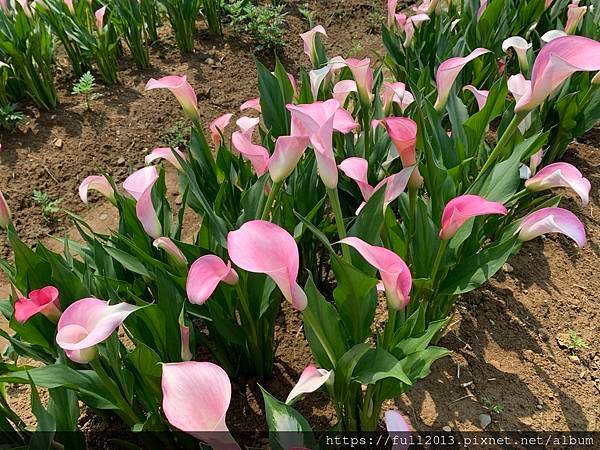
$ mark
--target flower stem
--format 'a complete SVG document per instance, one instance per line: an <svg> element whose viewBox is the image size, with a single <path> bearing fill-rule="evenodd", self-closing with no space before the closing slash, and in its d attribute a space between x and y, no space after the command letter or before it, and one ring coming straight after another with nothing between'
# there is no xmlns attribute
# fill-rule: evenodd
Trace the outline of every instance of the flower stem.
<svg viewBox="0 0 600 450"><path fill-rule="evenodd" d="M449 240L443 240L438 248L438 251L434 263L430 277L431 282L433 287L435 287L435 283L438 270L442 259L445 253Z"/></svg>
<svg viewBox="0 0 600 450"><path fill-rule="evenodd" d="M281 189L283 182L274 182L271 187L271 191L270 191L268 196L261 216L261 220L268 220L269 216L270 216L273 205Z"/></svg>
<svg viewBox="0 0 600 450"><path fill-rule="evenodd" d="M514 134L518 127L518 126L528 113L529 112L518 112L513 117L511 121L498 141L494 149L484 164L476 178L475 182L490 168L498 157L504 152L505 148Z"/></svg>
<svg viewBox="0 0 600 450"><path fill-rule="evenodd" d="M346 238L346 233L343 216L342 212L337 188L332 188L334 189L327 188L327 192L333 211L335 218L336 225L338 232L338 236L340 240ZM351 262L351 258L349 250L346 246L342 246L342 253L345 260L349 263Z"/></svg>
<svg viewBox="0 0 600 450"><path fill-rule="evenodd" d="M246 318L247 323L250 329L250 344L252 355L247 355L254 357L256 373L259 379L263 379L264 373L262 354L263 350L259 342L256 324L252 315L247 297L241 287L239 281L235 286L241 308L241 312Z"/></svg>

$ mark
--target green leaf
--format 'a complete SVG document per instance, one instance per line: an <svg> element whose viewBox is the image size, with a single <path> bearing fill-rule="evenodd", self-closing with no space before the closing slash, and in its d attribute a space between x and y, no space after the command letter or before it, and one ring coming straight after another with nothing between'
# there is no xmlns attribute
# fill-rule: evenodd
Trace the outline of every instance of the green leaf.
<svg viewBox="0 0 600 450"><path fill-rule="evenodd" d="M256 60L260 97L260 101L262 116L266 127L274 138L288 134L290 119L290 114L287 110L285 100L278 80L262 63Z"/></svg>
<svg viewBox="0 0 600 450"><path fill-rule="evenodd" d="M261 385L261 389L265 404L265 414L268 427L270 434L270 443L272 448L282 450L293 448L317 448L315 439L312 433L312 429L304 417L293 408L271 396Z"/></svg>
<svg viewBox="0 0 600 450"><path fill-rule="evenodd" d="M430 372L431 364L437 360L450 354L451 352L444 348L433 346L421 351L413 353L402 360L401 363L404 371L414 383L415 382L426 377Z"/></svg>
<svg viewBox="0 0 600 450"><path fill-rule="evenodd" d="M36 386L30 376L28 376L31 389L31 409L37 420L36 432L32 436L29 446L29 450L46 450L50 448L56 431L56 421L52 415L44 408L39 398Z"/></svg>
<svg viewBox="0 0 600 450"><path fill-rule="evenodd" d="M105 251L112 257L120 263L126 269L138 274L146 277L151 278L150 274L142 263L138 259L131 255L121 250L114 247L105 246Z"/></svg>
<svg viewBox="0 0 600 450"><path fill-rule="evenodd" d="M364 354L362 358L354 369L353 379L363 384L375 384L379 381L389 378L394 378L408 385L412 384L411 379L406 374L403 369L402 364L395 356L381 348L371 349Z"/></svg>
<svg viewBox="0 0 600 450"><path fill-rule="evenodd" d="M350 394L350 385L353 380L352 377L355 367L368 351L372 350L369 344L363 343L356 345L349 350L340 358L335 367L334 384L334 399L343 404Z"/></svg>

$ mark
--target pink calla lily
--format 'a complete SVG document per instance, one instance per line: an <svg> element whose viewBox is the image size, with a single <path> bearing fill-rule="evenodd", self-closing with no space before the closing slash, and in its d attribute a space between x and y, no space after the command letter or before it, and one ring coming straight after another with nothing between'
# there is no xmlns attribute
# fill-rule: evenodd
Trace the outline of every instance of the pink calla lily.
<svg viewBox="0 0 600 450"><path fill-rule="evenodd" d="M147 189L150 186L157 180L159 176L155 166L148 166L133 172L123 183L123 187L137 202Z"/></svg>
<svg viewBox="0 0 600 450"><path fill-rule="evenodd" d="M471 85L466 85L463 89L464 91L468 91L472 93L474 96L478 105L479 110L483 109L487 101L488 96L490 91L486 90L480 90Z"/></svg>
<svg viewBox="0 0 600 450"><path fill-rule="evenodd" d="M309 79L311 90L312 95L314 99L317 99L319 95L319 91L323 82L330 74L332 69L331 65L328 64L318 69L314 69L309 72Z"/></svg>
<svg viewBox="0 0 600 450"><path fill-rule="evenodd" d="M393 437L392 440L394 442L393 438L397 436L401 436L402 434L412 432L411 428L410 423L404 416L397 411L393 410L389 410L384 412L386 428L389 434ZM409 444L396 443L392 445L392 450L408 450Z"/></svg>
<svg viewBox="0 0 600 450"><path fill-rule="evenodd" d="M170 238L166 237L159 237L153 241L153 246L158 249L162 250L170 256L174 261L183 266L187 266L187 260L184 254Z"/></svg>
<svg viewBox="0 0 600 450"><path fill-rule="evenodd" d="M515 112L530 111L539 105L573 74L579 71L600 71L600 42L581 36L565 36L554 39L540 50L533 65L530 90L516 103Z"/></svg>
<svg viewBox="0 0 600 450"><path fill-rule="evenodd" d="M373 80L373 71L370 65L370 59L367 58L360 60L353 58L344 60L350 70L355 81L359 96L362 102L366 104L370 103L372 98Z"/></svg>
<svg viewBox="0 0 600 450"><path fill-rule="evenodd" d="M297 283L297 279L299 268L299 254L296 242L292 236L282 228L270 222L259 220L244 223L238 230L229 232L227 240L229 255L235 265L247 271L255 273L263 273L273 279L287 300L291 302L293 307L298 310L303 310L307 304L307 296Z"/></svg>
<svg viewBox="0 0 600 450"><path fill-rule="evenodd" d="M579 24L583 18L587 11L587 6L579 6L580 0L573 0L571 4L568 5L567 14L567 21L565 25L565 30L564 30L567 35L571 35L576 33Z"/></svg>
<svg viewBox="0 0 600 450"><path fill-rule="evenodd" d="M254 170L259 177L266 173L268 167L269 157L268 150L263 146L251 143L250 135L239 131L237 131L232 134L232 143L235 149L247 159L249 160Z"/></svg>
<svg viewBox="0 0 600 450"><path fill-rule="evenodd" d="M412 275L406 263L394 252L383 247L375 246L371 245L356 237L348 237L340 240L340 243L348 245L354 248L365 260L379 271L385 290L389 306L396 310L403 310L408 304L410 300L410 293L412 285Z"/></svg>
<svg viewBox="0 0 600 450"><path fill-rule="evenodd" d="M338 167L344 174L356 182L363 197L363 199L368 200L372 195L375 189L369 184L367 175L368 171L368 162L366 159L358 157L349 157L341 162Z"/></svg>
<svg viewBox="0 0 600 450"><path fill-rule="evenodd" d="M541 36L541 39L544 44L546 44L559 37L566 36L568 35L562 30L555 29L557 30L552 30L548 31Z"/></svg>
<svg viewBox="0 0 600 450"><path fill-rule="evenodd" d="M84 298L73 303L64 310L58 322L56 340L57 344L62 348L70 359L79 363L86 363L94 359L97 353L95 346L104 341L122 324L129 315L140 308L127 303L121 303L114 305L110 305L105 301L94 298Z"/></svg>
<svg viewBox="0 0 600 450"><path fill-rule="evenodd" d="M4 12L8 12L9 10L9 0L0 0L0 10L1 8Z"/></svg>
<svg viewBox="0 0 600 450"><path fill-rule="evenodd" d="M317 34L321 34L327 37L327 34L325 30L322 25L317 25L310 30L304 33L300 34L304 44L304 52L309 58L313 66L316 66L317 62L316 43L316 38Z"/></svg>
<svg viewBox="0 0 600 450"><path fill-rule="evenodd" d="M286 404L291 404L301 395L314 392L327 382L331 374L330 371L323 369L317 369L314 364L309 364L303 371L297 383L290 392L286 400Z"/></svg>
<svg viewBox="0 0 600 450"><path fill-rule="evenodd" d="M243 116L236 121L236 124L241 132L251 138L255 129L259 125L260 121L259 117L254 118Z"/></svg>
<svg viewBox="0 0 600 450"><path fill-rule="evenodd" d="M307 147L309 143L309 138L305 136L280 136L276 142L274 151L268 162L268 168L270 176L273 182L281 182L287 178L294 170Z"/></svg>
<svg viewBox="0 0 600 450"><path fill-rule="evenodd" d="M192 265L188 274L186 286L187 296L191 303L200 305L207 301L213 293L220 282L224 282L230 285L236 285L239 280L237 273L231 267L230 261L226 264L222 259L215 255L204 255L197 259Z"/></svg>
<svg viewBox="0 0 600 450"><path fill-rule="evenodd" d="M487 8L488 4L488 0L481 0L480 3L476 16L477 21L479 21L482 16Z"/></svg>
<svg viewBox="0 0 600 450"><path fill-rule="evenodd" d="M387 24L388 28L392 26L395 22L396 9L397 7L398 0L388 0L387 3Z"/></svg>
<svg viewBox="0 0 600 450"><path fill-rule="evenodd" d="M519 36L515 36L505 39L502 45L502 49L506 54L509 48L513 49L517 56L521 70L525 72L528 70L529 66L527 55L528 50L532 47L532 44L527 42L525 39Z"/></svg>
<svg viewBox="0 0 600 450"><path fill-rule="evenodd" d="M219 147L222 141L222 135L225 129L229 124L234 114L228 113L220 116L211 122L209 126L211 137L215 147Z"/></svg>
<svg viewBox="0 0 600 450"><path fill-rule="evenodd" d="M333 88L333 92L332 94L334 99L338 100L340 107L344 105L348 96L352 92L357 92L357 88L355 80L342 80L335 84Z"/></svg>
<svg viewBox="0 0 600 450"><path fill-rule="evenodd" d="M439 234L440 240L448 240L452 238L463 224L473 217L492 214L507 215L507 210L501 203L489 201L477 195L461 195L449 201L446 205L443 212L441 221L442 227Z"/></svg>
<svg viewBox="0 0 600 450"><path fill-rule="evenodd" d="M34 315L41 313L53 322L57 322L61 314L59 298L59 292L57 288L53 286L47 286L40 289L34 290L29 293L29 298L20 298L15 302L14 309L14 316L16 321L21 324L25 322Z"/></svg>
<svg viewBox="0 0 600 450"><path fill-rule="evenodd" d="M12 222L10 209L2 192L0 190L0 227L4 229L8 228L8 227Z"/></svg>
<svg viewBox="0 0 600 450"><path fill-rule="evenodd" d="M186 115L194 122L198 122L199 118L197 98L195 91L189 83L186 76L166 76L157 80L152 78L147 83L145 87L146 90L159 89L168 89L176 98L182 107Z"/></svg>
<svg viewBox="0 0 600 450"><path fill-rule="evenodd" d="M339 108L339 102L334 99L323 102L315 102L311 104L297 105L290 104L286 107L291 113L291 136L305 136L309 138L315 152L320 177L327 188L333 189L337 186L338 178L337 168L332 143L336 113Z"/></svg>
<svg viewBox="0 0 600 450"><path fill-rule="evenodd" d="M163 364L161 385L163 397L162 405L165 416L171 425L220 450L231 450L239 448L229 433L226 423L226 415L231 399L231 383L227 374L221 367L209 362L186 361L186 362Z"/></svg>
<svg viewBox="0 0 600 450"><path fill-rule="evenodd" d="M406 90L405 84L401 82L390 83L385 81L383 84L382 100L384 113L388 114L390 111L393 103L397 103L400 107L401 111L404 112L409 105L414 102L414 97L410 92Z"/></svg>
<svg viewBox="0 0 600 450"><path fill-rule="evenodd" d="M400 29L404 30L405 27L407 22L408 17L404 14L402 13L398 13L394 15L394 18L397 24Z"/></svg>
<svg viewBox="0 0 600 450"><path fill-rule="evenodd" d="M542 162L544 154L544 151L542 148L531 156L530 161L529 168L532 175L536 173L537 169L540 165Z"/></svg>
<svg viewBox="0 0 600 450"><path fill-rule="evenodd" d="M103 31L104 26L103 22L104 16L106 12L107 6L102 6L104 7L99 8L95 13L96 26L99 33L102 33Z"/></svg>
<svg viewBox="0 0 600 450"><path fill-rule="evenodd" d="M24 13L27 17L32 17L32 13L28 0L17 0L17 2L21 7Z"/></svg>
<svg viewBox="0 0 600 450"><path fill-rule="evenodd" d="M112 186L107 179L103 176L87 176L82 182L79 187L79 195L83 203L88 203L88 190L96 190L109 200L114 203L115 199L114 191Z"/></svg>
<svg viewBox="0 0 600 450"><path fill-rule="evenodd" d="M412 119L401 117L388 117L382 121L400 157L404 168L417 165L416 153L417 131L418 133L417 124ZM417 167L413 171L409 182L409 186L416 188L422 185L423 180Z"/></svg>
<svg viewBox="0 0 600 450"><path fill-rule="evenodd" d="M242 112L248 109L252 109L260 113L261 112L260 99L261 98L256 98L245 101L240 107L240 111Z"/></svg>
<svg viewBox="0 0 600 450"><path fill-rule="evenodd" d="M186 160L187 158L185 153L176 148L172 149L168 147L161 147L159 148L155 148L150 154L146 155L145 160L145 164L149 165L156 160L163 159L167 161L172 165L179 171L183 170L181 165L174 153L177 153L181 159Z"/></svg>
<svg viewBox="0 0 600 450"><path fill-rule="evenodd" d="M152 238L157 239L162 236L162 226L152 200L152 190L154 185L154 181L141 195L136 204L136 216L141 223L146 233Z"/></svg>
<svg viewBox="0 0 600 450"><path fill-rule="evenodd" d="M489 50L482 48L477 48L465 57L453 57L441 63L436 72L436 82L438 94L434 107L437 111L441 111L445 106L451 89L454 82L461 71L468 63L482 55L488 53Z"/></svg>
<svg viewBox="0 0 600 450"><path fill-rule="evenodd" d="M181 346L181 357L183 361L191 361L194 357L190 347L190 328L182 322L182 317L180 317L180 324Z"/></svg>
<svg viewBox="0 0 600 450"><path fill-rule="evenodd" d="M419 13L421 14L416 14L407 18L404 23L404 27L405 39L403 43L404 47L410 47L416 30L422 23L431 20L428 14Z"/></svg>
<svg viewBox="0 0 600 450"><path fill-rule="evenodd" d="M570 188L580 196L583 206L587 206L589 199L589 193L591 189L591 184L589 180L584 177L578 169L570 164L562 162L558 162L549 165L543 168L534 176L528 179L525 183L527 189L535 192L557 187Z"/></svg>
<svg viewBox="0 0 600 450"><path fill-rule="evenodd" d="M65 3L70 13L74 14L75 12L73 1L74 0L64 0Z"/></svg>
<svg viewBox="0 0 600 450"><path fill-rule="evenodd" d="M586 235L584 226L578 218L571 212L562 208L554 207L547 207L536 211L526 216L517 230L520 241L529 241L541 235L549 233L561 233L573 239L581 249L586 244Z"/></svg>
<svg viewBox="0 0 600 450"><path fill-rule="evenodd" d="M346 134L357 128L359 126L350 113L346 110L340 107L335 113L334 117L333 126L334 130Z"/></svg>

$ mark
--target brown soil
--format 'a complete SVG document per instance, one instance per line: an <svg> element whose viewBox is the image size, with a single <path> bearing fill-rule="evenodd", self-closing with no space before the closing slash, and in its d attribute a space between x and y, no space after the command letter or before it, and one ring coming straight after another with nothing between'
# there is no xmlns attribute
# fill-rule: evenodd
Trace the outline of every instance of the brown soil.
<svg viewBox="0 0 600 450"><path fill-rule="evenodd" d="M597 218L600 156L598 152L600 132L595 129L571 147L566 159L576 165L593 184L591 204L584 210L573 200L563 202L585 222L590 242L580 252L567 240L557 236L528 243L505 271L481 289L464 297L457 306L456 317L440 344L453 351L452 356L435 363L431 376L395 403L411 417L416 430L439 429L447 425L458 431L479 430L478 415L487 412L494 418L489 430L600 430L600 322L597 309L599 282L594 269L600 265L600 226ZM111 208L102 201L87 207L78 199L77 188L83 177L104 170L121 182L131 171L141 166L146 152L161 144L165 131L182 119L180 107L168 92L143 93L144 83L151 77L185 73L198 93L203 124L226 112L236 112L242 102L257 95L256 73L249 48L230 35L217 41L201 31L194 54L181 58L167 29L162 40L151 53L152 69L139 71L124 59L120 85L99 89L103 96L94 102L89 113L70 94L72 79L65 74L58 81L60 105L54 112L41 112L29 107L30 120L16 133L1 135L0 186L12 209L17 230L31 244L50 233L59 234L69 230L69 223L62 215L53 223L44 218L38 205L32 201L32 190L42 190L54 199L63 198L62 206L83 215L92 225L104 229L116 226ZM373 6L369 0L341 0L328 2L308 2L329 34L326 44L330 55L376 56L382 52L380 36L371 33ZM311 361L297 314L285 306L276 331L278 339L274 376L264 387L279 399L284 399L306 365ZM228 421L231 430L265 430L262 402L257 384L251 380L235 385ZM298 73L294 61L306 62L298 34L306 29L293 1L289 9L286 47L280 56L291 73ZM334 413L325 395L317 393L296 404L316 430L324 430L334 423ZM80 424L97 436L116 426L85 411ZM9 391L9 400L21 412L28 410L28 392L15 388ZM578 350L568 350L570 331L576 331L590 347ZM0 239L4 256L10 254L3 234ZM269 66L271 58L260 55ZM5 282L0 293L7 294Z"/></svg>

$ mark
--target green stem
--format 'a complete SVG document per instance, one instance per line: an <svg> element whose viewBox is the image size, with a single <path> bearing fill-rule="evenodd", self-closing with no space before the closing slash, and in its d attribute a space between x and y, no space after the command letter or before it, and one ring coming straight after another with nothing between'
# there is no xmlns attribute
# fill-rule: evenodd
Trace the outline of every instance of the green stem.
<svg viewBox="0 0 600 450"><path fill-rule="evenodd" d="M407 259L410 265L412 261L412 251L411 253L413 239L415 231L416 219L416 210L417 192L417 188L413 187L409 187L408 194L409 192L409 219L408 228L407 251Z"/></svg>
<svg viewBox="0 0 600 450"><path fill-rule="evenodd" d="M112 395L117 407L119 408L119 415L131 426L142 422L127 400L123 396L119 387L113 379L107 374L99 357L89 362L90 367L95 371L106 388Z"/></svg>
<svg viewBox="0 0 600 450"><path fill-rule="evenodd" d="M336 225L338 232L338 236L340 240L344 239L346 236L346 232L344 223L343 214L341 208L337 187L332 189L327 188L327 192L333 211L335 218ZM351 263L351 258L349 250L344 244L342 247L342 253L345 260L349 263Z"/></svg>
<svg viewBox="0 0 600 450"><path fill-rule="evenodd" d="M261 220L268 220L269 216L270 216L272 207L275 200L279 194L280 191L283 184L283 182L274 182L271 187L271 191L270 191L268 196L261 216Z"/></svg>
<svg viewBox="0 0 600 450"><path fill-rule="evenodd" d="M250 344L253 355L249 355L249 360L253 359L255 362L256 375L261 379L264 377L264 373L262 352L265 350L261 348L257 331L257 327L251 312L248 299L238 282L236 285L236 291L238 295L241 311L246 317L247 323L250 329Z"/></svg>
<svg viewBox="0 0 600 450"><path fill-rule="evenodd" d="M438 251L434 263L430 277L432 285L432 288L434 288L437 274L441 261L445 253L449 240L443 240L439 247L438 246Z"/></svg>
<svg viewBox="0 0 600 450"><path fill-rule="evenodd" d="M519 125L521 122L529 112L518 112L513 117L513 118L498 141L494 149L484 164L476 178L475 182L494 164L495 160L502 155L506 147L512 138Z"/></svg>
<svg viewBox="0 0 600 450"><path fill-rule="evenodd" d="M398 312L396 309L392 308L388 304L388 319L385 326L384 330L382 346L384 349L388 349L391 340L392 340L395 333L395 328L396 320Z"/></svg>

